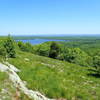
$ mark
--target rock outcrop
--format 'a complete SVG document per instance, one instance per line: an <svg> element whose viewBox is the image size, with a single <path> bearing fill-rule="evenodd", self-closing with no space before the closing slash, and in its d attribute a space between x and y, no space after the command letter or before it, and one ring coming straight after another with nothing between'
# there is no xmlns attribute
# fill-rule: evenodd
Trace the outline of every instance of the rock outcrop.
<svg viewBox="0 0 100 100"><path fill-rule="evenodd" d="M30 99L35 100L53 100L55 99L50 99L46 97L37 91L30 90L26 87L24 83L17 74L17 72L19 72L21 71L14 66L6 62L4 64L0 63L0 71L5 72L9 75L9 79L13 82L14 86L17 88L30 98Z"/></svg>

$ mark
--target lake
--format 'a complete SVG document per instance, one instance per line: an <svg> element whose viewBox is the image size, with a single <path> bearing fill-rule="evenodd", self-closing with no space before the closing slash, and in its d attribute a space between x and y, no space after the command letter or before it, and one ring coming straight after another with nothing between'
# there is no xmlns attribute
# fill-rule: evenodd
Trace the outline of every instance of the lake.
<svg viewBox="0 0 100 100"><path fill-rule="evenodd" d="M67 41L69 40L64 40L52 39L34 39L30 40L15 40L17 41L21 41L25 43L28 42L32 44L33 45L39 44L50 41Z"/></svg>

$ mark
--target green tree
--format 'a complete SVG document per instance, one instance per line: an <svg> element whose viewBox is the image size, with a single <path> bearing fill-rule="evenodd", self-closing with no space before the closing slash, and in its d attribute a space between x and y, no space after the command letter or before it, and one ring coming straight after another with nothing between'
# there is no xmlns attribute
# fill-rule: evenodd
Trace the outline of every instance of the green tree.
<svg viewBox="0 0 100 100"><path fill-rule="evenodd" d="M33 47L29 42L23 43L22 41L18 41L18 43L17 43L19 47L22 51L29 52L33 53Z"/></svg>
<svg viewBox="0 0 100 100"><path fill-rule="evenodd" d="M11 37L10 35L6 38L8 39L4 42L4 46L6 50L8 57L15 58L16 56L16 54L14 46L14 41Z"/></svg>
<svg viewBox="0 0 100 100"><path fill-rule="evenodd" d="M64 57L66 61L68 61L72 63L78 64L82 66L89 66L91 61L90 62L91 58L89 55L88 57L88 54L81 50L82 49L76 48L71 48L73 49L68 48L66 51L65 57Z"/></svg>
<svg viewBox="0 0 100 100"><path fill-rule="evenodd" d="M22 51L27 51L26 48L25 43L21 42L23 41L18 41L18 43L17 43L19 47Z"/></svg>
<svg viewBox="0 0 100 100"><path fill-rule="evenodd" d="M60 50L60 48L57 42L52 42L50 47L49 56L49 57L53 58L57 58L59 54Z"/></svg>

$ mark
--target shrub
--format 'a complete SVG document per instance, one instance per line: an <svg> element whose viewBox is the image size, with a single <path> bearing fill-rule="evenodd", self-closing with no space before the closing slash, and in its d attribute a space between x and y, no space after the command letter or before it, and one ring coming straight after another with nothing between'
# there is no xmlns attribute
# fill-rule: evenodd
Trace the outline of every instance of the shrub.
<svg viewBox="0 0 100 100"><path fill-rule="evenodd" d="M4 57L6 57L6 51L4 47L0 47L0 55Z"/></svg>
<svg viewBox="0 0 100 100"><path fill-rule="evenodd" d="M42 49L42 48L38 50L37 49L37 54L41 56L45 56L48 57L48 50Z"/></svg>

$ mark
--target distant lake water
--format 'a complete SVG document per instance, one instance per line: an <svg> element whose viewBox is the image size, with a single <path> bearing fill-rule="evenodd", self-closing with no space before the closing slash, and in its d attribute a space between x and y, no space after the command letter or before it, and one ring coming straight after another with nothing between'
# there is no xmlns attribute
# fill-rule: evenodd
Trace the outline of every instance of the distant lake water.
<svg viewBox="0 0 100 100"><path fill-rule="evenodd" d="M52 39L34 39L30 40L15 40L17 41L21 41L25 43L28 42L32 44L33 45L39 44L50 41L67 41L69 40L64 40Z"/></svg>

